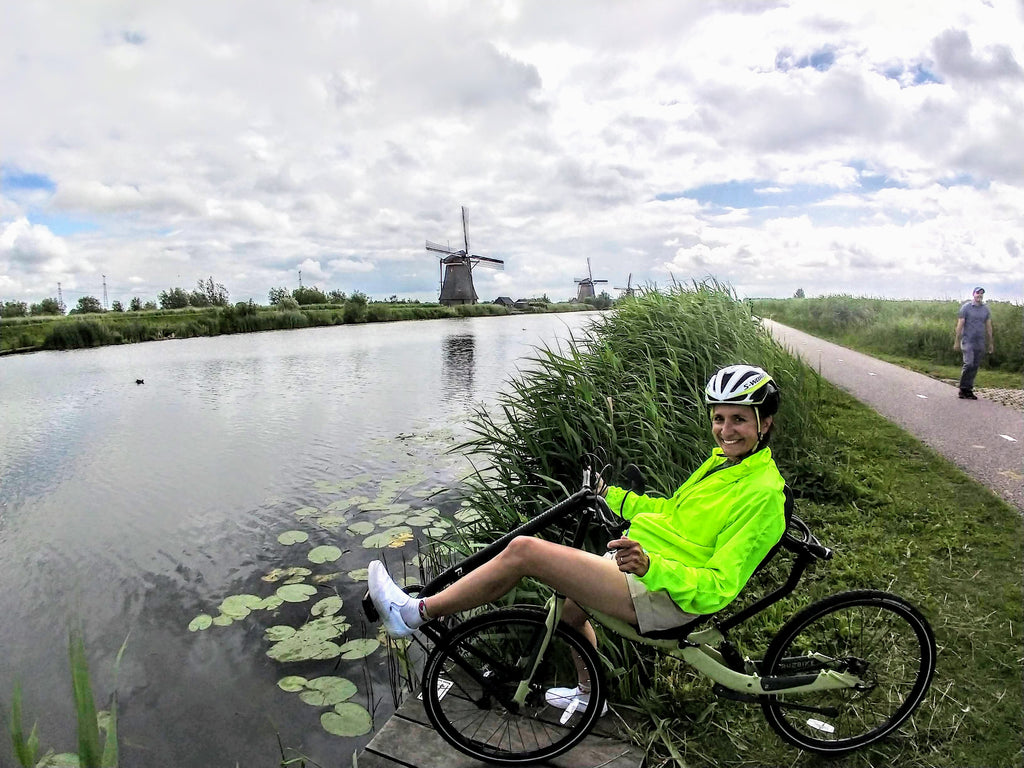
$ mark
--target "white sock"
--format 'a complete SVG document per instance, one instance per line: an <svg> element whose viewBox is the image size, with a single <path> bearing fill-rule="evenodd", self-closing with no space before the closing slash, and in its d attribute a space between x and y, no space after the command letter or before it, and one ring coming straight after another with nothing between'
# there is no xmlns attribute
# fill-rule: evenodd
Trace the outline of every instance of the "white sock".
<svg viewBox="0 0 1024 768"><path fill-rule="evenodd" d="M425 623L425 619L422 614L420 605L424 600L417 599L409 599L399 610L402 619L408 628L415 629Z"/></svg>

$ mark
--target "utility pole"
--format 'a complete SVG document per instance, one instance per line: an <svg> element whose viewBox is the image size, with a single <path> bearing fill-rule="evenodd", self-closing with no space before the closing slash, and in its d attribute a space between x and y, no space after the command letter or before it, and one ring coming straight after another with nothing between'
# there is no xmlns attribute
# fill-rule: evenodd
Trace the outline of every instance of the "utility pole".
<svg viewBox="0 0 1024 768"><path fill-rule="evenodd" d="M105 275L102 275L103 295L103 303L104 311L107 311L108 307L108 299L106 282Z"/></svg>
<svg viewBox="0 0 1024 768"><path fill-rule="evenodd" d="M302 289L302 283L301 270L298 271L299 288Z"/></svg>
<svg viewBox="0 0 1024 768"><path fill-rule="evenodd" d="M61 283L59 282L57 283L58 289L58 307L62 315L64 314L65 310L65 305L62 296Z"/></svg>

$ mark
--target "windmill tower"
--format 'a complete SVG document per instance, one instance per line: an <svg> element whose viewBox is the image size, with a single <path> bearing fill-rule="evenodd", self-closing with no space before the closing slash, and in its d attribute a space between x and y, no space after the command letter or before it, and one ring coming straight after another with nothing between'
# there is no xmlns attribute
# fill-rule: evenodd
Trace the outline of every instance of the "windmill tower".
<svg viewBox="0 0 1024 768"><path fill-rule="evenodd" d="M464 249L458 250L426 240L426 250L441 254L440 261L441 285L439 302L447 306L467 304L475 304L478 299L472 280L472 269L478 265L489 268L504 270L504 261L470 253L468 234L468 215L464 205L461 209L464 240Z"/></svg>
<svg viewBox="0 0 1024 768"><path fill-rule="evenodd" d="M633 297L638 289L632 286L631 281L632 274L630 272L629 274L626 287L616 287L615 289L623 292L623 297Z"/></svg>
<svg viewBox="0 0 1024 768"><path fill-rule="evenodd" d="M601 279L595 280L593 277L589 258L587 259L588 275L586 278L578 278L573 281L578 284L578 293L576 298L577 302L582 302L587 298L591 298L595 297L594 285L597 283L607 283L609 280Z"/></svg>

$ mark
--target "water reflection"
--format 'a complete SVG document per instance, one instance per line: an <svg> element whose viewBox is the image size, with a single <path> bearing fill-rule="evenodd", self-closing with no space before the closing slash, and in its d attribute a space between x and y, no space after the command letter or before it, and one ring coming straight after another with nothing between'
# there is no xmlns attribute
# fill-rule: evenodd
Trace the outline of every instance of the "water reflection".
<svg viewBox="0 0 1024 768"><path fill-rule="evenodd" d="M459 396L469 400L473 397L475 341L475 336L471 333L458 333L445 336L442 342L442 383L443 391L446 396Z"/></svg>

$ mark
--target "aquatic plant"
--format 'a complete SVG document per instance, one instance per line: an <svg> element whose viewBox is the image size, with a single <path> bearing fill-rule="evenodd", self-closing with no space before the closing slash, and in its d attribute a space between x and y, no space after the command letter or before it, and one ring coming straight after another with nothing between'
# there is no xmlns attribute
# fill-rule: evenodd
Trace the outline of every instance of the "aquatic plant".
<svg viewBox="0 0 1024 768"><path fill-rule="evenodd" d="M221 598L216 611L200 613L189 620L189 632L219 631L243 620L262 623L267 656L280 665L330 661L336 668L343 662L363 662L387 647L389 666L397 646L383 643L380 638L351 636L354 624L343 612L345 603L335 584L338 579L367 580L365 567L346 572L318 572L318 567L329 567L344 555L340 546L320 542L326 533L361 544L367 551L386 550L399 561L401 570L418 569L418 556L407 558L404 548L418 538L426 542L444 535L453 525L430 500L446 487L428 483L428 477L420 466L381 480L365 473L343 478L319 479L314 484L315 491L324 497L317 507L307 504L289 510L299 528L290 527L275 534L283 556L292 560L271 569L259 579L266 587ZM288 674L277 683L282 690L299 693L300 699L311 706L331 708L320 715L321 728L334 735L352 737L367 733L372 726L372 715L366 707L351 699L361 688L347 678L331 676L310 679ZM403 456L414 447L430 454L439 465L460 460L437 450L438 443L449 445L453 442L448 429L429 433L405 434L398 436ZM372 702L370 675L365 675L365 696ZM384 449L395 451L395 442L390 440ZM304 565L291 564L297 554ZM296 611L302 611L303 618L295 622Z"/></svg>
<svg viewBox="0 0 1024 768"><path fill-rule="evenodd" d="M77 753L55 753L51 748L40 758L40 745L36 723L26 739L22 723L22 696L20 684L16 684L12 700L9 732L15 757L23 768L45 768L49 766L81 766L101 768L116 768L119 756L117 729L117 699L116 684L108 711L97 711L89 673L84 641L81 632L73 629L69 634L69 657L77 725ZM115 659L115 680L128 640L127 636ZM100 729L106 732L101 746Z"/></svg>

